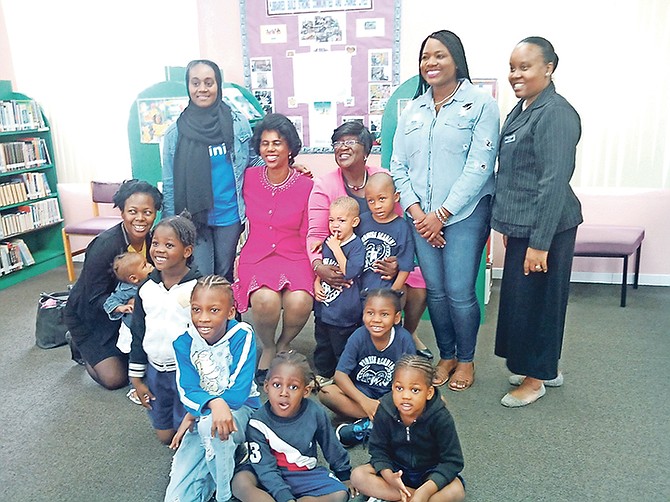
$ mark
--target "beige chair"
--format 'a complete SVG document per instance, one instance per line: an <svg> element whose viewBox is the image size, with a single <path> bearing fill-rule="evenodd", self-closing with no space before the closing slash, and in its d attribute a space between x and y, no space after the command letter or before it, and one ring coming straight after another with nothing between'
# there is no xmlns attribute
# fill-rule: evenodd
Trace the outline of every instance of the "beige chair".
<svg viewBox="0 0 670 502"><path fill-rule="evenodd" d="M93 213L94 217L80 222L67 225L62 229L62 235L65 253L67 272L69 281L74 282L76 278L74 268L73 257L85 252L86 248L78 249L74 251L71 249L70 238L71 235L87 236L96 236L122 221L121 216L100 216L99 209L99 204L113 204L113 197L120 187L121 183L112 183L91 181L91 195L93 206Z"/></svg>

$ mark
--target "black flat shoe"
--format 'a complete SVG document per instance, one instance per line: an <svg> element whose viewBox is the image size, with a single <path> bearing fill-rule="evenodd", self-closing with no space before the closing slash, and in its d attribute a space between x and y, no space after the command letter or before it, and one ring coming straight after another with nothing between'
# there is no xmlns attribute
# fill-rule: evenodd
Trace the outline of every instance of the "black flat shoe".
<svg viewBox="0 0 670 502"><path fill-rule="evenodd" d="M417 349L416 352L417 355L424 357L430 360L432 360L434 356L430 350L431 349L426 348L424 349Z"/></svg>
<svg viewBox="0 0 670 502"><path fill-rule="evenodd" d="M79 350L76 346L72 338L70 331L66 331L65 335L65 339L70 349L71 355L71 359L79 365L85 366L85 362Z"/></svg>

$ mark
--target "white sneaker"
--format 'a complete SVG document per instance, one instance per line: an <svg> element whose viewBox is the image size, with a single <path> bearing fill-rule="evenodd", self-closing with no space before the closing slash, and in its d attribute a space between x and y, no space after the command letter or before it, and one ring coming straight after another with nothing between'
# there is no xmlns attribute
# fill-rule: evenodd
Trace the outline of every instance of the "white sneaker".
<svg viewBox="0 0 670 502"><path fill-rule="evenodd" d="M563 373L559 372L556 378L548 380L544 380L543 382L546 387L559 387L563 385L564 381ZM508 380L510 384L515 386L519 386L523 381L526 377L523 375L511 374Z"/></svg>
<svg viewBox="0 0 670 502"><path fill-rule="evenodd" d="M127 392L126 396L134 403L138 405L142 405L142 403L137 394L136 388L132 388Z"/></svg>
<svg viewBox="0 0 670 502"><path fill-rule="evenodd" d="M333 377L326 377L319 375L315 376L316 383L317 381L321 389L322 388L326 386L334 384L334 380Z"/></svg>

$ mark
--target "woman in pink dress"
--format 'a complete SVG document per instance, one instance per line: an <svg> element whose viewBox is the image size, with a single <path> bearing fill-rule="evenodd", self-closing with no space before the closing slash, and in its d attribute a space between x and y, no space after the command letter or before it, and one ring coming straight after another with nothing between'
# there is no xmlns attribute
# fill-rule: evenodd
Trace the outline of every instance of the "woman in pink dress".
<svg viewBox="0 0 670 502"><path fill-rule="evenodd" d="M308 224L308 200L313 184L312 180L291 167L302 145L294 125L282 114L268 114L255 128L252 144L266 165L246 168L244 177L243 194L249 226L248 237L241 251L234 288L238 312L245 312L251 307L254 328L261 342L262 350L255 379L262 383L275 353L290 349L290 343L304 326L312 310L314 274L305 246ZM275 336L281 318L282 324L278 337Z"/></svg>

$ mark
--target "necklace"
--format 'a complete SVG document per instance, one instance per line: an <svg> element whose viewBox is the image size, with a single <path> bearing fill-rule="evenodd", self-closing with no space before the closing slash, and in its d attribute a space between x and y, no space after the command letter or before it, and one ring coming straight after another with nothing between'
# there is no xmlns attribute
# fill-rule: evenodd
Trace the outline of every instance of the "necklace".
<svg viewBox="0 0 670 502"><path fill-rule="evenodd" d="M273 183L270 179L270 178L267 166L265 169L265 176L269 184L274 187L278 187L282 185L288 180L292 173L292 170L289 166L288 172L286 178L282 181L278 183Z"/></svg>
<svg viewBox="0 0 670 502"><path fill-rule="evenodd" d="M455 88L453 92L438 102L434 102L434 106L436 107L440 106L451 98L453 97L460 87L461 83L460 81L457 86Z"/></svg>
<svg viewBox="0 0 670 502"><path fill-rule="evenodd" d="M364 188L367 182L368 176L367 169L364 174L364 178L363 183L359 186L349 184L346 180L344 177L347 187L354 191L358 191Z"/></svg>

